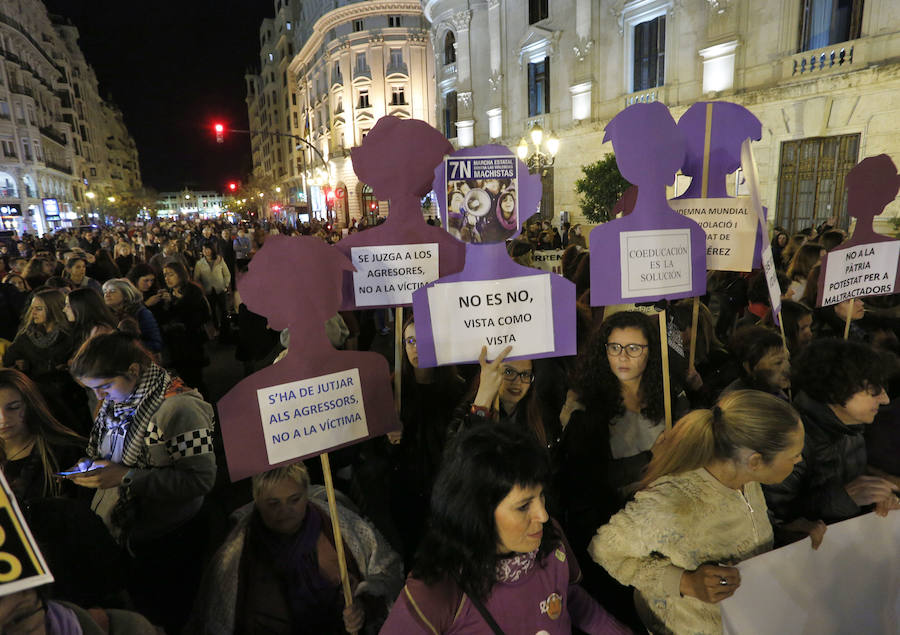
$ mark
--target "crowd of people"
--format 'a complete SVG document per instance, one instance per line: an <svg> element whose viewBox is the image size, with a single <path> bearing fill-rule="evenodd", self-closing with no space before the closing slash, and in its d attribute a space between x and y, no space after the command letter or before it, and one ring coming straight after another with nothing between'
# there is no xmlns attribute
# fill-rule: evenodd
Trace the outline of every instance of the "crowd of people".
<svg viewBox="0 0 900 635"><path fill-rule="evenodd" d="M872 511L882 516L900 508L900 412L897 408L900 303L895 295L858 299L819 309L814 306L822 255L846 239L842 231L827 225L792 235L777 227L771 241L783 293L780 331L772 315L763 274L710 272L704 297L665 304L669 373L663 373L658 306L590 307L590 254L579 226L561 228L533 219L508 251L524 265L535 249L563 249L562 272L576 287L578 355L569 358L517 359L514 347L470 365L421 368L418 360L415 317L410 310L392 324L384 310L339 312L325 327L335 348L381 351L392 327L401 335L400 432L335 451L331 457L338 493L334 509L327 504L319 462L291 463L231 486L210 389L203 378L212 351L232 350L246 376L273 362L285 346L303 344L303 334L276 333L242 303L235 284L271 233L306 233L334 243L336 233L322 222L298 228L181 221L63 230L43 237L21 236L0 244L0 451L3 471L55 576L54 584L0 598L0 631L27 632L39 622L50 632L91 632L101 621L112 633L448 633L721 633L720 601L740 592L739 561L807 537L813 550L827 540L827 525ZM339 521L352 601L345 599L333 527ZM674 425L666 427L666 393Z"/></svg>

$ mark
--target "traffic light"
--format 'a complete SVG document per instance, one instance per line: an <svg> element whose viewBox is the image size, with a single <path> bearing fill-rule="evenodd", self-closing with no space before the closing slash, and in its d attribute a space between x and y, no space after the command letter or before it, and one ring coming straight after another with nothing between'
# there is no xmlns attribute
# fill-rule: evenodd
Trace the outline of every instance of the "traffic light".
<svg viewBox="0 0 900 635"><path fill-rule="evenodd" d="M216 142L220 144L224 142L224 136L225 128L223 124L218 122L214 124L214 128L216 136Z"/></svg>
<svg viewBox="0 0 900 635"><path fill-rule="evenodd" d="M228 190L231 192L235 192L237 189L237 183L236 183L232 181L228 183Z"/></svg>

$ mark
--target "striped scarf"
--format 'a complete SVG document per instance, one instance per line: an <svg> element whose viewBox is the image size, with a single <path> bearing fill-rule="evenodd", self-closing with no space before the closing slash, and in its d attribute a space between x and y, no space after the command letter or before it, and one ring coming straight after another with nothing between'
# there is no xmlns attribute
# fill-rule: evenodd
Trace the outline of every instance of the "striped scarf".
<svg viewBox="0 0 900 635"><path fill-rule="evenodd" d="M107 399L102 403L91 432L87 455L92 459L109 458L100 456L98 449L105 434L124 435L124 442L121 463L127 467L141 469L149 466L146 448L145 439L152 415L157 411L165 398L166 390L173 379L164 368L152 363L143 372L134 391L125 401L117 403ZM132 497L127 487L119 487L119 497L112 512L111 519L114 525L124 531L129 527L134 518L135 511Z"/></svg>

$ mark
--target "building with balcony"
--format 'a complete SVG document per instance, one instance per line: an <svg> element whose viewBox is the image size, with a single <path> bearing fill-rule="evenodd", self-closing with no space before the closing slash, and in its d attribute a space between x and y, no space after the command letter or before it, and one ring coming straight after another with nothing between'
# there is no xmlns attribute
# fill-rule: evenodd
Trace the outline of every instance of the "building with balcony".
<svg viewBox="0 0 900 635"><path fill-rule="evenodd" d="M196 191L186 187L182 191L164 192L159 193L156 205L158 218L183 217L197 219L208 219L217 218L227 211L225 197L221 194L214 191Z"/></svg>
<svg viewBox="0 0 900 635"><path fill-rule="evenodd" d="M535 123L558 136L561 142L555 165L544 179L545 197L542 211L548 218L569 210L574 223L582 219L574 184L581 175L581 166L598 160L612 150L602 142L604 125L619 111L634 102L661 101L671 108L676 119L696 101L727 100L747 106L763 123L763 139L755 146L763 197L777 223L794 230L837 216L842 227L848 225L844 176L860 158L885 152L900 164L900 139L893 131L900 99L900 5L892 0L537 0L512 1L422 0L423 11L430 24L435 58L438 124L458 147L496 142L514 147ZM895 201L886 216L898 215L900 207Z"/></svg>
<svg viewBox="0 0 900 635"><path fill-rule="evenodd" d="M264 21L261 31L263 73L248 77L248 106L251 122L268 123L274 130L301 137L306 143L288 137L254 136L254 169L264 173L283 189L280 202L322 219L330 214L338 226L346 226L365 214L387 213L387 203L376 201L370 187L357 181L350 158L350 149L359 144L378 119L384 115L421 119L435 125L433 63L427 25L418 2L388 0L303 2L301 11L290 1L276 1L276 18ZM266 168L267 162L277 167L274 172Z"/></svg>
<svg viewBox="0 0 900 635"><path fill-rule="evenodd" d="M85 194L91 188L103 196L138 188L141 182L136 149L119 112L111 104L100 99L95 75L78 47L76 27L55 21L38 0L0 5L0 211L0 223L4 229L42 233L75 220L91 209ZM105 145L126 148L110 158Z"/></svg>

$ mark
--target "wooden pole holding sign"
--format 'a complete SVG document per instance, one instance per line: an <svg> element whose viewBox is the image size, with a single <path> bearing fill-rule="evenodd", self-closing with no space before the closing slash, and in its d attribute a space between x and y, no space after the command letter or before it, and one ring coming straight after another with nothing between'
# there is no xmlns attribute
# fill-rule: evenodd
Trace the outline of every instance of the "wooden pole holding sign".
<svg viewBox="0 0 900 635"><path fill-rule="evenodd" d="M846 340L849 338L850 327L855 306L855 299L851 297L849 306L845 323L843 339Z"/></svg>
<svg viewBox="0 0 900 635"><path fill-rule="evenodd" d="M708 198L709 169L711 138L712 119L713 113L713 103L706 103L705 116L705 127L701 189L701 198ZM698 327L699 297L693 297L689 352L689 363L688 367L689 371L694 369L696 344Z"/></svg>
<svg viewBox="0 0 900 635"><path fill-rule="evenodd" d="M394 372L394 405L399 416L401 407L402 366L402 361L404 353L403 344L403 311L402 307L395 307L395 321Z"/></svg>
<svg viewBox="0 0 900 635"><path fill-rule="evenodd" d="M694 370L696 345L698 328L699 304L699 297L693 297L692 309L691 334L689 349L689 371Z"/></svg>
<svg viewBox="0 0 900 635"><path fill-rule="evenodd" d="M328 452L320 454L323 471L330 515L332 523L335 544L335 548L337 553L341 581L346 608L352 606L353 601L343 544L338 514Z"/></svg>
<svg viewBox="0 0 900 635"><path fill-rule="evenodd" d="M671 389L669 379L669 365L666 310L664 308L658 315L662 361L662 376L664 397L665 419L665 428L667 432L672 429L672 416Z"/></svg>

